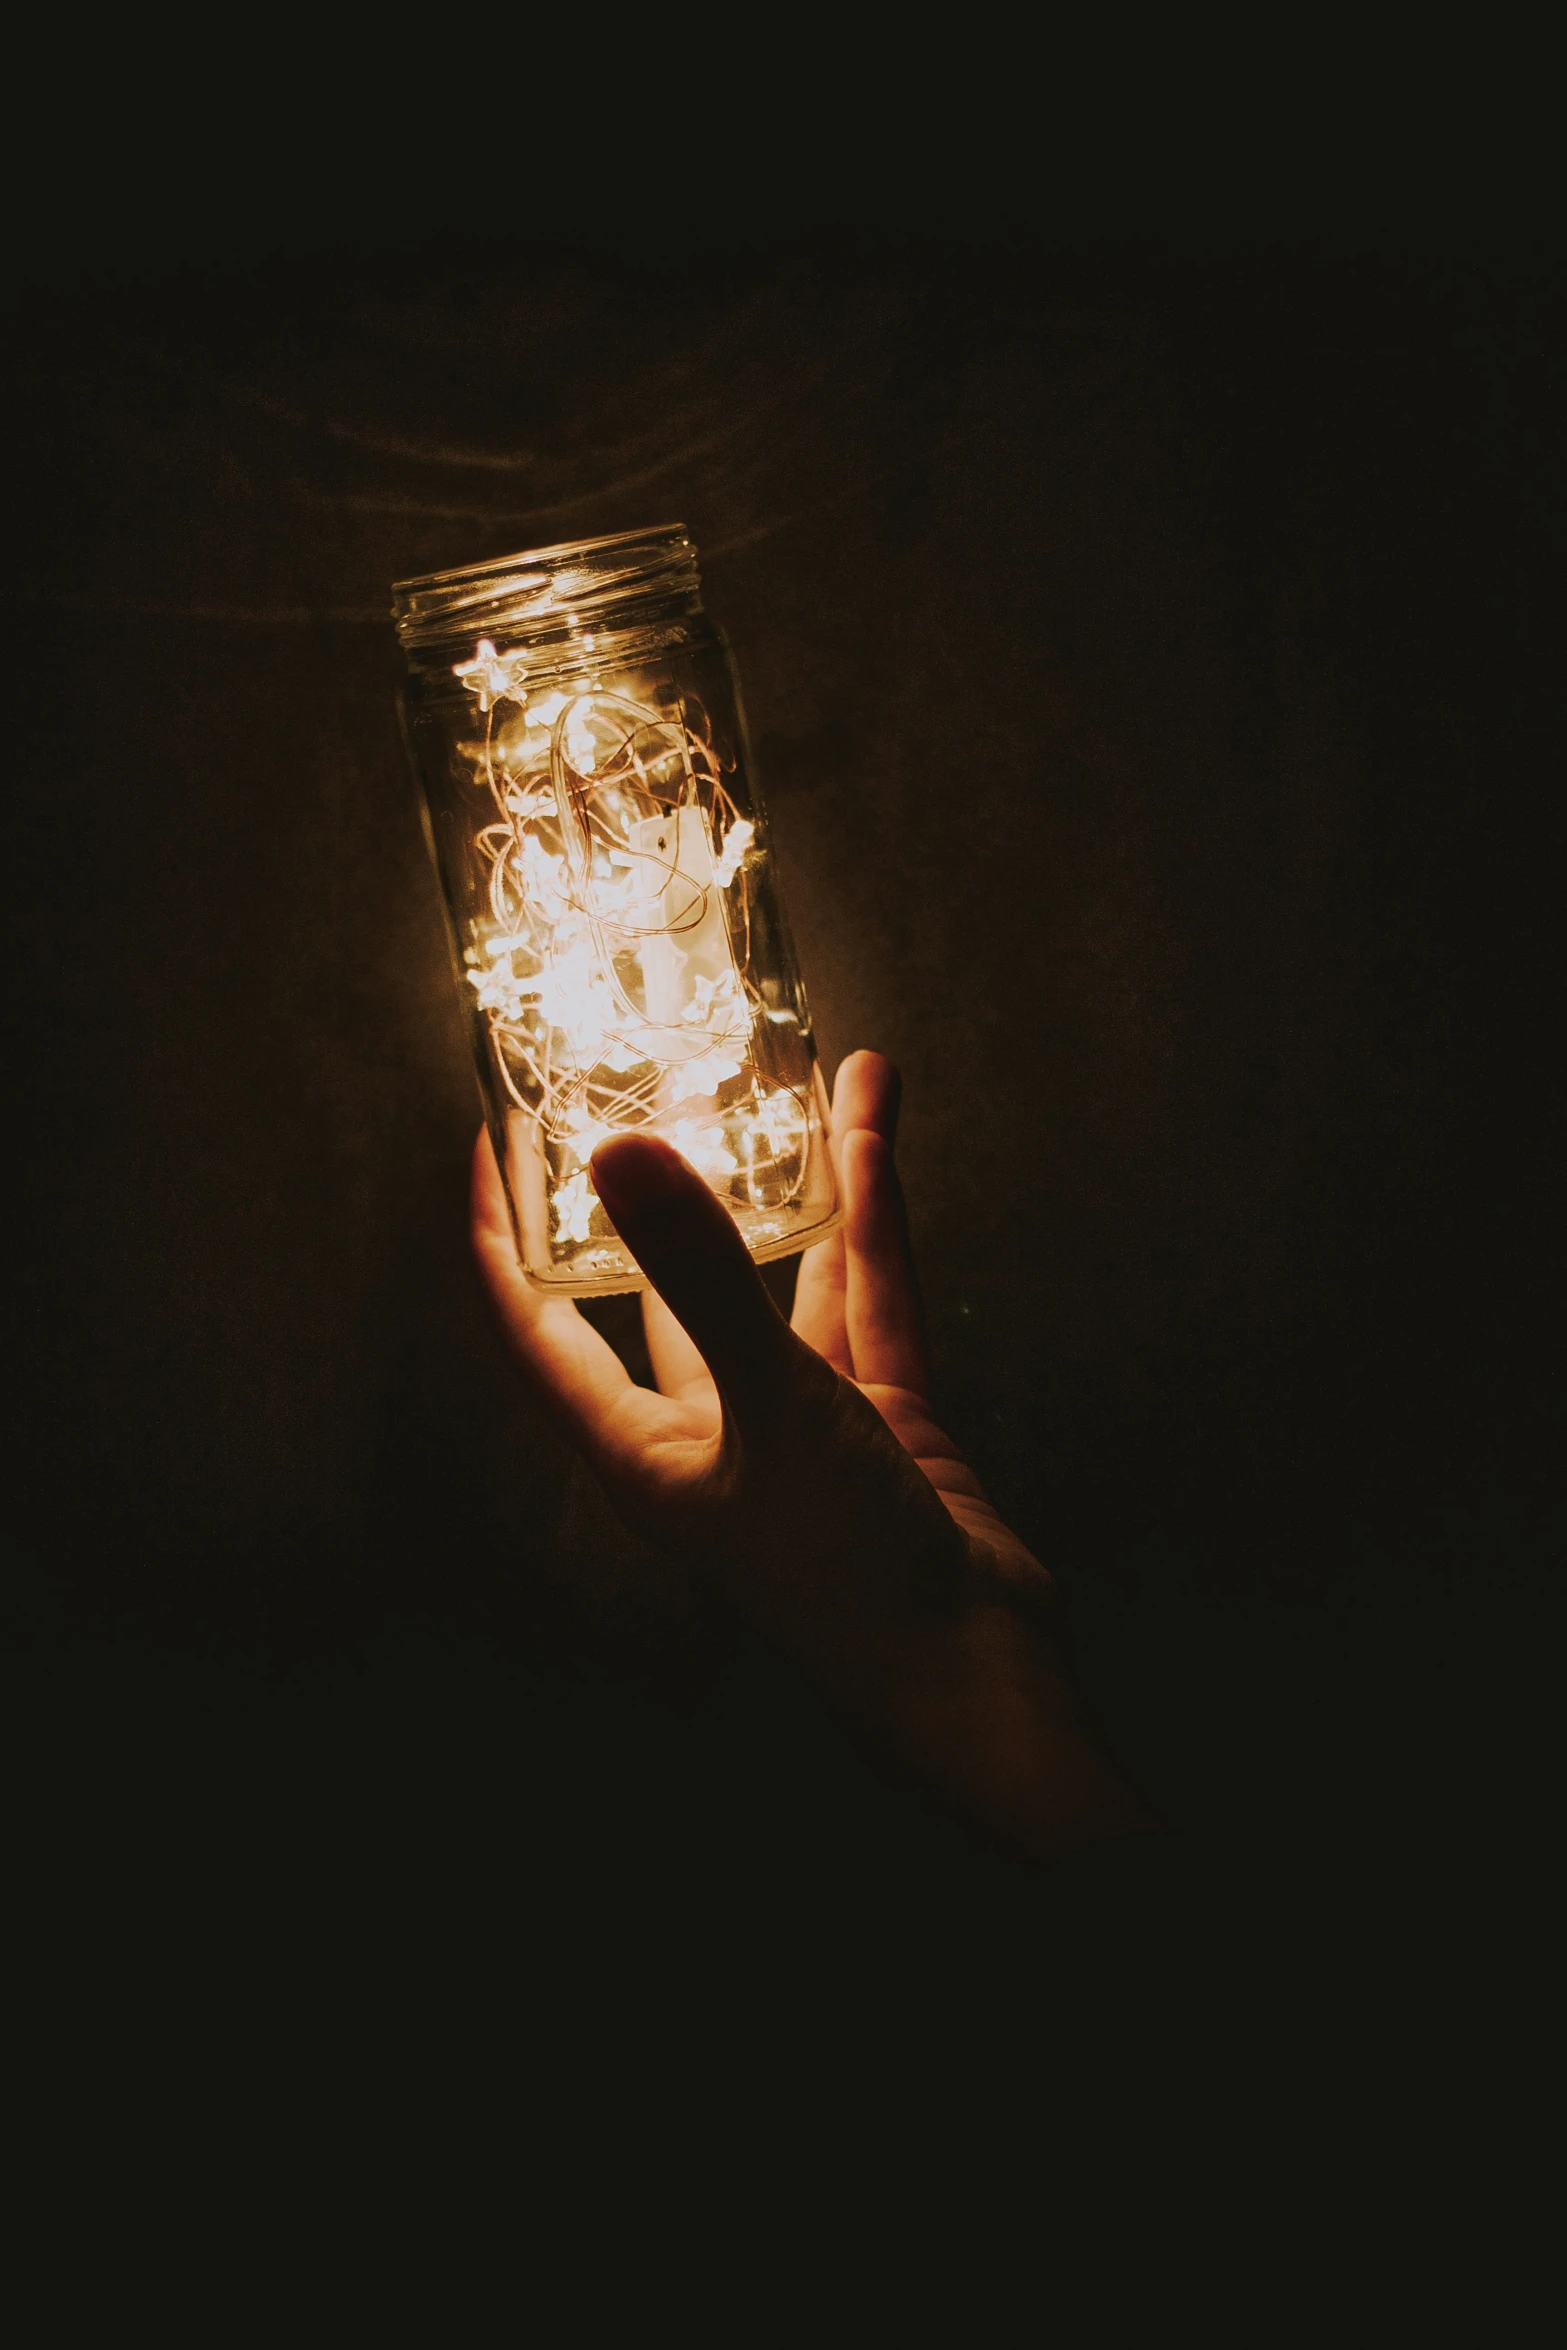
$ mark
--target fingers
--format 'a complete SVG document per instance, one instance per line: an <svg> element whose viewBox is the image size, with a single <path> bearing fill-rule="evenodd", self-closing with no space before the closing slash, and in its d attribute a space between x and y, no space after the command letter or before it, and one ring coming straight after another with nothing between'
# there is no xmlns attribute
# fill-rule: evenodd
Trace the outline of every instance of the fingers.
<svg viewBox="0 0 1567 2350"><path fill-rule="evenodd" d="M840 1145L847 1131L867 1127L891 1144L895 1138L901 1102L901 1075L895 1065L880 1053L862 1049L848 1056L839 1068L833 1094L833 1127Z"/></svg>
<svg viewBox="0 0 1567 2350"><path fill-rule="evenodd" d="M895 1386L922 1396L928 1392L928 1368L904 1202L894 1165L890 1140L877 1131L859 1127L842 1137L842 1161L845 1198L845 1327L856 1378L861 1384Z"/></svg>
<svg viewBox="0 0 1567 2350"><path fill-rule="evenodd" d="M641 1293L644 1330L654 1376L661 1394L690 1401L699 1395L712 1398L712 1380L701 1354L655 1289L649 1288Z"/></svg>
<svg viewBox="0 0 1567 2350"><path fill-rule="evenodd" d="M895 1386L923 1396L928 1390L928 1370L905 1211L891 1152L901 1103L901 1079L895 1066L878 1052L858 1051L840 1065L833 1097L834 1145L846 1209L843 1230L804 1258L793 1319L797 1332L840 1371L866 1385Z"/></svg>
<svg viewBox="0 0 1567 2350"><path fill-rule="evenodd" d="M845 1319L846 1261L842 1229L803 1256L792 1318L795 1331L847 1378L855 1375ZM848 1056L838 1070L833 1096L831 1148L842 1181L842 1144L848 1132L865 1126L891 1141L896 1131L902 1081L894 1065L879 1053L862 1050Z"/></svg>
<svg viewBox="0 0 1567 2350"><path fill-rule="evenodd" d="M705 1362L741 1430L764 1421L787 1390L797 1384L806 1357L772 1303L734 1221L706 1184L668 1144L649 1136L618 1136L602 1144L591 1160L594 1185L616 1228Z"/></svg>
<svg viewBox="0 0 1567 2350"><path fill-rule="evenodd" d="M798 1336L846 1378L854 1377L853 1360L848 1341L844 1307L846 1270L843 1236L841 1228L824 1241L803 1252L792 1314L792 1327Z"/></svg>
<svg viewBox="0 0 1567 2350"><path fill-rule="evenodd" d="M488 1133L481 1129L472 1164L470 1236L480 1274L513 1352L568 1435L590 1454L602 1451L611 1414L633 1384L615 1353L567 1299L547 1299L527 1282L517 1262L516 1246L501 1179Z"/></svg>

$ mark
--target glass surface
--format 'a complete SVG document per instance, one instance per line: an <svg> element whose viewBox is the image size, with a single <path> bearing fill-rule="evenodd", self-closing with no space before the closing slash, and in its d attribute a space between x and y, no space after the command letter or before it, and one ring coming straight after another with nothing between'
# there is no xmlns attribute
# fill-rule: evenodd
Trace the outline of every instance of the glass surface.
<svg viewBox="0 0 1567 2350"><path fill-rule="evenodd" d="M679 527L550 549L400 585L396 613L410 668L404 723L421 784L493 1141L505 1176L523 1268L538 1286L576 1295L645 1285L594 1192L588 1161L597 1142L616 1132L647 1131L669 1140L725 1202L755 1257L783 1256L824 1236L839 1220L824 1093L726 647L702 611L695 551Z"/></svg>

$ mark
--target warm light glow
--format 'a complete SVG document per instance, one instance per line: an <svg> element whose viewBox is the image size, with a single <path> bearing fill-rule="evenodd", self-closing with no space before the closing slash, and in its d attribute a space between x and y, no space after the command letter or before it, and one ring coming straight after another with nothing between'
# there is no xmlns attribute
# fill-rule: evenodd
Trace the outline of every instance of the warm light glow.
<svg viewBox="0 0 1567 2350"><path fill-rule="evenodd" d="M529 695L524 656L499 654L487 638L454 670L487 721L474 775L487 800L475 837L489 874L487 911L465 947L467 973L511 1101L539 1130L554 1246L589 1242L597 1204L587 1164L596 1145L615 1133L653 1131L666 1137L736 1209L784 1209L802 1193L811 1152L809 1096L773 1079L752 1041L766 1010L750 970L755 826L734 806L701 704L677 696L671 709L637 701L606 683Z"/></svg>
<svg viewBox="0 0 1567 2350"><path fill-rule="evenodd" d="M480 639L474 659L458 666L456 672L468 687L478 695L481 710L488 712L496 700L508 690L511 674L510 664L502 657L498 657L493 642Z"/></svg>

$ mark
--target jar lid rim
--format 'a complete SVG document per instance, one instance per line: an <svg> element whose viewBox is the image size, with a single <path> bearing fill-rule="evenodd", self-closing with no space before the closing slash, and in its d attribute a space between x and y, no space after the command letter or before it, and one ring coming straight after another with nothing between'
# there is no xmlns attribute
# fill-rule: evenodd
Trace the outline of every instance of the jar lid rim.
<svg viewBox="0 0 1567 2350"><path fill-rule="evenodd" d="M393 583L393 594L399 596L471 582L493 575L522 585L516 574L535 568L545 569L566 558L579 557L645 542L654 547L691 542L684 523L672 523L548 545L471 564L411 576Z"/></svg>
<svg viewBox="0 0 1567 2350"><path fill-rule="evenodd" d="M406 650L425 649L479 629L520 631L535 638L599 627L613 615L644 604L649 596L699 596L697 550L682 523L559 544L404 581L394 589L393 617Z"/></svg>

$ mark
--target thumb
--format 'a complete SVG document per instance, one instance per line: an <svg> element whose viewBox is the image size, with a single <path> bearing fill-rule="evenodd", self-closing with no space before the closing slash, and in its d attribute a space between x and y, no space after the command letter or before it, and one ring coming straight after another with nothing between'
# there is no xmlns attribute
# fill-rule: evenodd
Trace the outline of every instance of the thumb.
<svg viewBox="0 0 1567 2350"><path fill-rule="evenodd" d="M769 1411L787 1388L797 1383L808 1355L774 1306L732 1217L705 1183L669 1144L648 1135L625 1135L608 1140L592 1155L591 1177L609 1217L648 1278L698 1348L736 1422L743 1427Z"/></svg>

